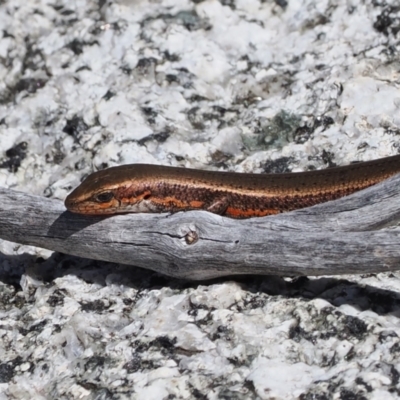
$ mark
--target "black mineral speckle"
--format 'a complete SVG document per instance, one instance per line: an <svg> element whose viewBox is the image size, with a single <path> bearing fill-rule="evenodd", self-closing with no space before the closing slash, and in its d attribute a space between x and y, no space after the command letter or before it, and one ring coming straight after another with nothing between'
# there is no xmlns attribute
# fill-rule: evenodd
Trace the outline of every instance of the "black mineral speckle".
<svg viewBox="0 0 400 400"><path fill-rule="evenodd" d="M297 325L290 328L288 337L298 343L303 339L304 339L311 342L311 343L315 343L316 339L317 338L313 337L312 333L308 332L298 325Z"/></svg>
<svg viewBox="0 0 400 400"><path fill-rule="evenodd" d="M324 149L323 148L322 155L322 159L324 163L328 165L329 168L337 166L337 165L334 161L333 163L334 155L332 152L327 151Z"/></svg>
<svg viewBox="0 0 400 400"><path fill-rule="evenodd" d="M160 350L162 354L166 355L167 354L173 353L177 339L176 337L172 338L172 339L167 336L160 336L155 339L149 343L151 347L154 347Z"/></svg>
<svg viewBox="0 0 400 400"><path fill-rule="evenodd" d="M6 159L0 163L0 168L7 168L11 172L17 172L20 166L22 161L26 158L28 146L27 142L21 142L6 151L5 156L6 154Z"/></svg>
<svg viewBox="0 0 400 400"><path fill-rule="evenodd" d="M219 325L214 333L211 337L212 341L222 338L229 341L230 339L231 341L231 337L233 334L232 330L228 328L229 327L223 325Z"/></svg>
<svg viewBox="0 0 400 400"><path fill-rule="evenodd" d="M289 164L293 161L293 157L282 157L275 160L268 160L261 166L266 173L283 173L290 172L288 165Z"/></svg>
<svg viewBox="0 0 400 400"><path fill-rule="evenodd" d="M141 58L138 62L136 66L136 70L140 73L146 76L157 63L157 61L155 58L149 57L151 58Z"/></svg>
<svg viewBox="0 0 400 400"><path fill-rule="evenodd" d="M377 17L373 25L374 29L379 32L387 36L391 34L396 36L400 29L400 6L385 7Z"/></svg>
<svg viewBox="0 0 400 400"><path fill-rule="evenodd" d="M193 128L199 130L203 130L205 127L203 117L202 115L199 107L193 107L187 111L187 117Z"/></svg>
<svg viewBox="0 0 400 400"><path fill-rule="evenodd" d="M194 399L200 400L204 400L208 399L208 396L207 396L201 392L201 391L196 388L192 388L191 391L191 393Z"/></svg>
<svg viewBox="0 0 400 400"><path fill-rule="evenodd" d="M344 317L344 334L355 337L359 339L363 338L364 336L367 332L367 324L359 318L348 315Z"/></svg>
<svg viewBox="0 0 400 400"><path fill-rule="evenodd" d="M150 346L149 343L143 342L139 340L136 340L134 343L134 347L136 352L141 353L148 350Z"/></svg>
<svg viewBox="0 0 400 400"><path fill-rule="evenodd" d="M99 44L97 41L87 42L74 38L70 43L68 43L66 47L73 51L73 52L75 55L79 55L83 53L83 50L85 46L91 46L96 44L98 45Z"/></svg>
<svg viewBox="0 0 400 400"><path fill-rule="evenodd" d="M47 301L48 304L53 307L58 306L62 306L64 303L64 299L65 295L59 290L57 290L51 295L50 295Z"/></svg>
<svg viewBox="0 0 400 400"><path fill-rule="evenodd" d="M170 133L168 131L164 131L158 133L149 135L144 138L140 139L138 142L139 145L144 145L148 142L151 141L155 141L159 143L163 143L170 137Z"/></svg>
<svg viewBox="0 0 400 400"><path fill-rule="evenodd" d="M107 101L111 99L111 98L115 96L115 93L109 90L108 90L104 96L103 95L103 99Z"/></svg>
<svg viewBox="0 0 400 400"><path fill-rule="evenodd" d="M6 363L1 363L0 366L0 383L7 383L13 378L14 374L14 368L12 364Z"/></svg>
<svg viewBox="0 0 400 400"><path fill-rule="evenodd" d="M47 324L47 320L44 320L30 327L29 331L32 332L41 332Z"/></svg>
<svg viewBox="0 0 400 400"><path fill-rule="evenodd" d="M166 336L159 336L154 341L150 342L154 345L165 348L173 348L178 340L175 338L172 339Z"/></svg>
<svg viewBox="0 0 400 400"><path fill-rule="evenodd" d="M34 93L45 86L47 82L45 79L25 78L24 79L20 79L15 86L15 90L18 94L18 92L26 91L29 93Z"/></svg>
<svg viewBox="0 0 400 400"><path fill-rule="evenodd" d="M314 131L314 127L304 126L297 128L293 135L293 139L296 144L304 144L310 138Z"/></svg>
<svg viewBox="0 0 400 400"><path fill-rule="evenodd" d="M399 382L400 375L397 369L392 365L390 369L390 376L392 381L392 385L396 386Z"/></svg>
<svg viewBox="0 0 400 400"><path fill-rule="evenodd" d="M85 370L87 371L91 371L95 370L104 366L106 359L105 357L96 355L94 356L89 358L85 364Z"/></svg>
<svg viewBox="0 0 400 400"><path fill-rule="evenodd" d="M142 368L142 360L139 354L135 353L130 361L129 361L122 367L126 369L128 374L130 373L134 373L138 371Z"/></svg>
<svg viewBox="0 0 400 400"><path fill-rule="evenodd" d="M288 1L286 0L275 0L275 3L279 6L284 9L287 7L288 3Z"/></svg>
<svg viewBox="0 0 400 400"><path fill-rule="evenodd" d="M301 400L330 400L330 397L323 393L318 393L311 392L307 393L303 393L299 398Z"/></svg>
<svg viewBox="0 0 400 400"><path fill-rule="evenodd" d="M341 388L340 391L340 399L343 400L367 400L367 399L363 394L359 393L354 393L354 392L350 390L345 388Z"/></svg>
<svg viewBox="0 0 400 400"><path fill-rule="evenodd" d="M91 71L91 68L89 66L85 65L78 67L75 72L87 71Z"/></svg>
<svg viewBox="0 0 400 400"><path fill-rule="evenodd" d="M109 308L109 306L105 305L103 301L99 300L94 300L94 301L81 304L82 311L91 312L97 312L99 313Z"/></svg>
<svg viewBox="0 0 400 400"><path fill-rule="evenodd" d="M400 342L398 342L394 344L390 349L390 353L393 354L400 353Z"/></svg>
<svg viewBox="0 0 400 400"><path fill-rule="evenodd" d="M359 378L356 378L355 382L359 385L364 387L366 391L370 393L373 389L371 385L367 384L362 378L358 377Z"/></svg>
<svg viewBox="0 0 400 400"><path fill-rule="evenodd" d="M80 117L75 115L75 116L70 119L67 119L66 123L63 129L63 133L64 132L71 136L77 141L78 137L81 132L85 132L88 128L87 124L84 122L83 118Z"/></svg>
<svg viewBox="0 0 400 400"><path fill-rule="evenodd" d="M153 361L152 360L148 360L142 359L142 358L139 354L135 353L131 359L131 360L124 364L123 368L127 369L127 373L134 373L140 370L151 369L157 368L158 365Z"/></svg>
<svg viewBox="0 0 400 400"><path fill-rule="evenodd" d="M109 389L105 388L98 388L97 390L93 391L93 399L100 400L115 400L117 399Z"/></svg>

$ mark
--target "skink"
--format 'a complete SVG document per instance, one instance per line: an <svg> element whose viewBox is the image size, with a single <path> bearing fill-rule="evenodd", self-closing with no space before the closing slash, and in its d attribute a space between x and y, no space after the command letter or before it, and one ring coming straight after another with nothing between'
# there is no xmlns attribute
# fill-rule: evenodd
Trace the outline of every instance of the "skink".
<svg viewBox="0 0 400 400"><path fill-rule="evenodd" d="M375 184L400 172L400 155L375 160L322 170L297 173L271 174L260 174L221 172L142 164L135 164L112 167L89 175L65 200L66 208L71 212L83 214L102 215L122 213L153 212L172 212L201 209L234 218L261 217L306 207L342 197Z"/></svg>

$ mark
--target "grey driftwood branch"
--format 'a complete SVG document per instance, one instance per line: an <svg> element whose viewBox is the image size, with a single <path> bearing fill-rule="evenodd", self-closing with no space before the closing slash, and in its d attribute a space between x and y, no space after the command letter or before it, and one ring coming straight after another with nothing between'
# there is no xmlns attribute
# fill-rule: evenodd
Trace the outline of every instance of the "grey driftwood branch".
<svg viewBox="0 0 400 400"><path fill-rule="evenodd" d="M36 246L72 255L138 266L176 277L198 280L238 274L299 275L356 274L399 270L400 266L400 232L397 228L400 220L400 175L367 189L342 199L301 210L276 216L243 220L235 220L201 211L172 214L131 214L108 217L86 217L66 212L62 202L6 189L0 188L0 239Z"/></svg>

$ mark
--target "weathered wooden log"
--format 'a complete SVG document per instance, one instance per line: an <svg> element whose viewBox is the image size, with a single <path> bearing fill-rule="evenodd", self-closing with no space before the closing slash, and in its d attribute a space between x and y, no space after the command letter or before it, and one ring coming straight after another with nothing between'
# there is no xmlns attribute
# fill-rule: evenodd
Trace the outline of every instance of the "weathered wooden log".
<svg viewBox="0 0 400 400"><path fill-rule="evenodd" d="M344 198L305 209L270 217L236 220L201 211L195 211L173 214L130 214L107 217L87 217L66 212L62 202L6 189L0 188L0 238L11 241L84 257L143 267L171 276L195 280L241 274L286 275L314 275L353 274L400 270L400 230L396 229L400 222L400 175L377 185Z"/></svg>

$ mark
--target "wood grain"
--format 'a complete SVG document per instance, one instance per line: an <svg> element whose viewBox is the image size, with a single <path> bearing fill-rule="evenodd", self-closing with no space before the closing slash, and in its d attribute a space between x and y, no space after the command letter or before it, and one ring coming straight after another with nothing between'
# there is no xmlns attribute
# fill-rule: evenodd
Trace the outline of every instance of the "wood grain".
<svg viewBox="0 0 400 400"><path fill-rule="evenodd" d="M0 238L18 243L37 246L72 255L138 266L176 277L197 280L237 274L290 275L321 275L356 274L400 270L400 231L398 227L400 220L400 174L377 185L344 198L305 209L275 216L242 220L235 220L202 211L195 211L173 214L130 214L107 217L89 217L66 212L61 201L0 188Z"/></svg>

